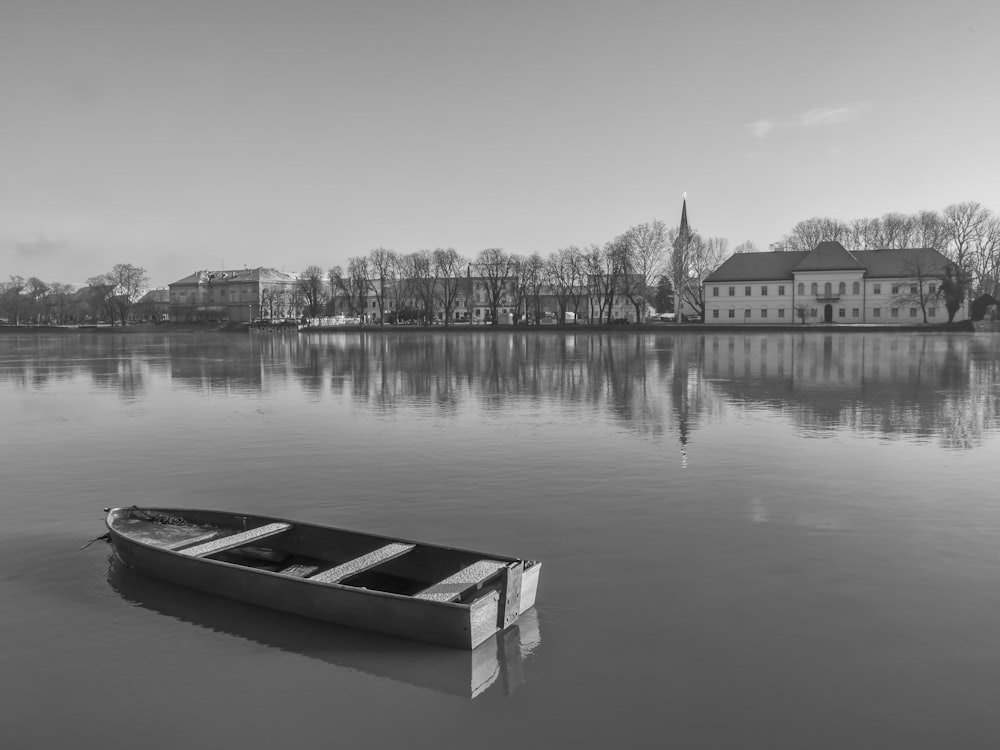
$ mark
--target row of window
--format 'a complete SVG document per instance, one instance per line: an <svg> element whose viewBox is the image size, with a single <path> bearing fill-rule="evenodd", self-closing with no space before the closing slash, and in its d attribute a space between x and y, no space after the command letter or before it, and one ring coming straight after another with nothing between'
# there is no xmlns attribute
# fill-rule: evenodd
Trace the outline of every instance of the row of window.
<svg viewBox="0 0 1000 750"><path fill-rule="evenodd" d="M900 318L900 312L899 308L889 308L891 318ZM872 308L872 317L877 318L882 317L882 308ZM927 314L930 319L936 317L936 307L927 307ZM759 310L760 318L765 319L769 318L769 311L766 307ZM809 309L808 317L817 318L819 314L818 309L814 307ZM847 318L847 308L838 308L838 318ZM851 308L851 318L860 318L860 308ZM919 308L909 308L909 317L914 318L918 317ZM777 308L777 318L786 318L786 310L783 308ZM746 308L743 312L743 318L751 318L752 309ZM719 309L712 309L712 318L721 318ZM736 309L728 309L728 318L736 318Z"/></svg>
<svg viewBox="0 0 1000 750"><path fill-rule="evenodd" d="M826 282L823 287L823 295L828 296L833 296L833 286L832 282ZM858 296L861 292L861 283L855 280L852 284L852 294ZM891 294L896 295L900 294L900 289L905 286L894 282L891 286ZM810 286L810 294L817 297L819 293L818 282L812 282ZM839 282L837 294L846 295L847 286L846 282ZM769 285L760 285L760 296L769 296ZM805 295L805 285L802 281L797 284L797 295ZM786 285L777 285L777 296L785 296ZM872 286L872 294L881 294L882 285L877 283ZM744 288L744 296L751 296L753 292L753 287L747 284ZM918 290L918 284L908 284L910 294L916 294ZM928 292L931 296L936 293L936 285L932 283L928 285ZM736 286L728 286L728 296L736 296ZM715 285L712 289L712 296L720 296L720 287Z"/></svg>

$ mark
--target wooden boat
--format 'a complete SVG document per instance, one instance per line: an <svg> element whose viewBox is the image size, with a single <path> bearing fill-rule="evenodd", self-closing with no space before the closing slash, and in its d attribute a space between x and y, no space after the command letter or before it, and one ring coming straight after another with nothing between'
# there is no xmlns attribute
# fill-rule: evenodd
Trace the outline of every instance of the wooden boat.
<svg viewBox="0 0 1000 750"><path fill-rule="evenodd" d="M516 622L519 615L534 605L541 563L282 519L220 511L131 507L108 509L106 522L115 552L122 562L135 570L169 582L256 605L339 624L457 648L472 649Z"/></svg>

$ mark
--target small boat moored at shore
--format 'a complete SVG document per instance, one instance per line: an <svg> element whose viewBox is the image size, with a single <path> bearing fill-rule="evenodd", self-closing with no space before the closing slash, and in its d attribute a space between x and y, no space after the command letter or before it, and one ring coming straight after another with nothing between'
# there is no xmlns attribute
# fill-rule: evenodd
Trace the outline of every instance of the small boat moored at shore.
<svg viewBox="0 0 1000 750"><path fill-rule="evenodd" d="M110 540L120 560L135 570L165 581L241 601L337 624L453 647L471 649L515 623L519 615L534 605L541 563L276 518L217 511L130 507L109 509L106 519Z"/></svg>

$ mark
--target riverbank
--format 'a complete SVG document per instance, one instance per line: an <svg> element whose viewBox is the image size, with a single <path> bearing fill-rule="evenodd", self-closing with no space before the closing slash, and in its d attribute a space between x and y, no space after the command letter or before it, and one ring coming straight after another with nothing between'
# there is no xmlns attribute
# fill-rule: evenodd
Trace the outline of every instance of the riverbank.
<svg viewBox="0 0 1000 750"><path fill-rule="evenodd" d="M124 326L60 326L42 325L0 326L0 334L67 333L73 332L98 335L109 334L165 333L174 334L213 333L244 333L250 330L257 333L342 333L357 332L376 333L383 332L486 333L527 332L546 333L631 332L720 333L751 332L755 333L828 332L832 333L895 332L899 333L936 332L962 333L997 329L995 324L986 326L967 320L952 323L904 325L841 324L789 325L707 325L698 323L592 324L572 324L531 326L454 324L450 325L350 325L296 328L292 326L249 326L245 323L209 324L185 323L140 324Z"/></svg>

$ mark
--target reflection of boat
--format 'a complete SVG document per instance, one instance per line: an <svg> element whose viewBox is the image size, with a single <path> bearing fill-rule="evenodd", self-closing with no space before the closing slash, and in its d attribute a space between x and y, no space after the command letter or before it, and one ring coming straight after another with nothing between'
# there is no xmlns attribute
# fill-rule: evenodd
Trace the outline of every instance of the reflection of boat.
<svg viewBox="0 0 1000 750"><path fill-rule="evenodd" d="M520 615L534 604L541 563L415 542L268 517L202 510L142 509L135 507L109 510L106 521L116 553L126 565L156 578L245 602L339 624L459 648L471 649L514 624Z"/></svg>
<svg viewBox="0 0 1000 750"><path fill-rule="evenodd" d="M524 662L541 643L538 619L533 609L521 616L514 626L493 636L471 651L448 650L352 629L335 627L313 620L262 609L198 591L161 582L130 569L112 555L108 576L110 585L127 600L147 609L202 627L243 638L277 649L359 672L466 698L474 698L499 684L508 695L524 682Z"/></svg>

